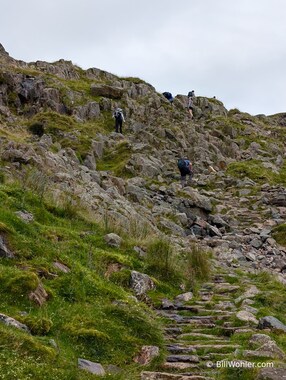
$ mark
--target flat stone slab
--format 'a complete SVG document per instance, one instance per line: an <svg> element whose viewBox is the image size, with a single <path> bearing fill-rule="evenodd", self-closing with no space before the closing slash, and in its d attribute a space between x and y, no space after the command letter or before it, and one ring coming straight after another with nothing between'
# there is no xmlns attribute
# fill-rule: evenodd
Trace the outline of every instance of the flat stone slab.
<svg viewBox="0 0 286 380"><path fill-rule="evenodd" d="M4 314L0 313L0 322L3 323L8 326L12 326L16 328L24 331L30 333L30 331L28 327L24 324L20 322L15 319Z"/></svg>
<svg viewBox="0 0 286 380"><path fill-rule="evenodd" d="M240 287L240 286L228 284L229 283L218 283L220 284L216 284L215 288L215 292L219 293L223 293L234 292L241 288Z"/></svg>
<svg viewBox="0 0 286 380"><path fill-rule="evenodd" d="M167 345L167 350L173 354L179 354L192 353L196 353L196 350L191 346L187 346L175 344L173 345Z"/></svg>
<svg viewBox="0 0 286 380"><path fill-rule="evenodd" d="M234 348L232 349L240 348L240 345L232 344L203 344L199 343L201 344L192 344L191 347L195 348L193 349L209 348L213 348L214 350L226 348Z"/></svg>
<svg viewBox="0 0 286 380"><path fill-rule="evenodd" d="M166 358L167 363L168 362L185 362L198 363L199 361L199 357L196 355L171 355Z"/></svg>
<svg viewBox="0 0 286 380"><path fill-rule="evenodd" d="M163 368L173 370L184 370L192 368L199 368L196 366L198 365L194 363L180 362L166 362L163 364Z"/></svg>
<svg viewBox="0 0 286 380"><path fill-rule="evenodd" d="M79 368L87 371L98 376L103 376L106 374L104 369L100 363L96 363L85 359L79 358L78 361L78 366Z"/></svg>
<svg viewBox="0 0 286 380"><path fill-rule="evenodd" d="M182 338L189 338L193 337L198 338L205 338L211 340L218 340L229 341L225 337L208 334L201 333L197 333L193 332L195 333L186 333L182 334L177 337L178 339Z"/></svg>
<svg viewBox="0 0 286 380"><path fill-rule="evenodd" d="M258 328L261 329L269 328L272 329L281 330L284 332L286 332L286 325L285 325L280 321L276 318L272 316L266 316L259 319L259 323Z"/></svg>
<svg viewBox="0 0 286 380"><path fill-rule="evenodd" d="M166 333L173 334L180 334L182 333L182 329L181 328L173 327L168 328L168 327L164 329Z"/></svg>

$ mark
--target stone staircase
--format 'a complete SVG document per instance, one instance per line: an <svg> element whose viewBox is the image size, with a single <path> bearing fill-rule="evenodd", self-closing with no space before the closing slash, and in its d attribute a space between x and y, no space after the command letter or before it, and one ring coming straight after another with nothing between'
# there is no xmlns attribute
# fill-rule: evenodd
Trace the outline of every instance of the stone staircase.
<svg viewBox="0 0 286 380"><path fill-rule="evenodd" d="M233 229L237 232L243 233L246 228L253 227L256 225L261 225L262 219L269 219L269 207L261 203L261 198L256 196L244 198L236 195L235 192L236 189L229 193L221 192L217 188L217 194L216 198L223 203L225 210L227 210L225 215L230 218L231 218L234 224L232 224Z"/></svg>
<svg viewBox="0 0 286 380"><path fill-rule="evenodd" d="M168 302L163 303L161 308L155 311L166 321L165 334L165 345L167 354L165 361L161 366L157 372L145 371L141 373L141 380L202 380L219 379L218 374L220 369L216 368L216 362L224 359L231 360L235 359L235 352L241 345L232 343L230 336L237 331L241 333L245 331L256 331L245 322L242 326L234 326L232 318L237 311L234 301L237 291L241 290L239 286L225 282L223 276L214 276L211 282L203 285L196 300L187 304L180 301Z"/></svg>

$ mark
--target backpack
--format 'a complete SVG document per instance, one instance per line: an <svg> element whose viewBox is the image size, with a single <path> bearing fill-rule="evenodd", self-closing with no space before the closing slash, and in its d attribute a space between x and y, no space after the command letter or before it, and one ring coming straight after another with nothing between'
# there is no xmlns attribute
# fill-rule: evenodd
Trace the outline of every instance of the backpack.
<svg viewBox="0 0 286 380"><path fill-rule="evenodd" d="M189 93L188 91L188 97L194 97L194 91L190 91Z"/></svg>
<svg viewBox="0 0 286 380"><path fill-rule="evenodd" d="M124 119L123 118L122 111L120 110L116 110L115 113L115 115L114 115L116 119L120 121Z"/></svg>
<svg viewBox="0 0 286 380"><path fill-rule="evenodd" d="M179 158L177 164L179 169L182 169L187 167L186 162L184 159L180 158L180 160Z"/></svg>
<svg viewBox="0 0 286 380"><path fill-rule="evenodd" d="M169 100L173 98L172 94L169 92L164 92L163 94L165 98L167 98Z"/></svg>

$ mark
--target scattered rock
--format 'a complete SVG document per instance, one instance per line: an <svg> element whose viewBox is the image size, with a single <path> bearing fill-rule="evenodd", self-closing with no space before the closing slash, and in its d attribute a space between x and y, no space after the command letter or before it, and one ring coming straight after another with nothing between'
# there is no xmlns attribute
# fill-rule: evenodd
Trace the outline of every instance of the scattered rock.
<svg viewBox="0 0 286 380"><path fill-rule="evenodd" d="M257 380L286 380L286 367L281 367L283 368L264 368L259 371L258 375Z"/></svg>
<svg viewBox="0 0 286 380"><path fill-rule="evenodd" d="M28 223L32 222L34 221L34 217L33 214L30 213L24 210L25 211L19 211L15 212L16 215L25 222Z"/></svg>
<svg viewBox="0 0 286 380"><path fill-rule="evenodd" d="M30 300L35 302L38 306L42 306L47 300L48 298L48 294L44 288L42 283L40 282L38 286L35 291L34 291L29 294L29 298Z"/></svg>
<svg viewBox="0 0 286 380"><path fill-rule="evenodd" d="M281 330L284 332L286 332L286 325L285 325L280 321L276 318L272 316L265 316L267 317L260 318L259 321L258 328L260 329L264 329L269 328L275 330Z"/></svg>
<svg viewBox="0 0 286 380"><path fill-rule="evenodd" d="M236 315L236 317L240 320L248 322L251 322L257 325L258 321L255 316L251 313L247 311L243 310L240 310Z"/></svg>
<svg viewBox="0 0 286 380"><path fill-rule="evenodd" d="M56 261L57 262L53 262L53 266L58 269L62 272L64 273L68 273L70 272L70 268L68 267L64 264L60 262Z"/></svg>
<svg viewBox="0 0 286 380"><path fill-rule="evenodd" d="M115 87L116 86L102 85L97 85L93 84L91 87L91 94L94 96L100 96L109 98L114 99L119 99L123 96L124 92L125 91L121 88Z"/></svg>
<svg viewBox="0 0 286 380"><path fill-rule="evenodd" d="M151 290L155 288L155 285L151 278L146 274L141 273L136 271L132 271L131 274L131 287L133 290L136 296L138 296L145 295L147 291Z"/></svg>
<svg viewBox="0 0 286 380"><path fill-rule="evenodd" d="M96 363L91 361L79 358L78 361L78 366L79 368L87 371L98 376L104 376L106 373L103 367L100 363Z"/></svg>
<svg viewBox="0 0 286 380"><path fill-rule="evenodd" d="M150 363L155 357L159 356L159 348L156 346L143 346L140 352L134 359L135 362L140 364L142 365L146 365Z"/></svg>
<svg viewBox="0 0 286 380"><path fill-rule="evenodd" d="M105 235L104 240L105 238L106 243L110 246L118 248L120 246L122 242L122 238L116 234L114 233L108 233L110 234Z"/></svg>
<svg viewBox="0 0 286 380"><path fill-rule="evenodd" d="M271 341L268 342L264 344L255 350L253 351L249 350L245 350L243 351L243 355L247 357L265 357L275 359L285 359L285 355L283 351L277 346L275 342L271 340Z"/></svg>
<svg viewBox="0 0 286 380"><path fill-rule="evenodd" d="M170 310L175 308L175 307L174 303L167 299L163 299L161 304L161 308L165 310Z"/></svg>
<svg viewBox="0 0 286 380"><path fill-rule="evenodd" d="M4 240L2 236L0 236L0 257L10 258L14 258L14 254L9 250L4 242Z"/></svg>
<svg viewBox="0 0 286 380"><path fill-rule="evenodd" d="M271 337L265 334L254 334L249 341L249 345L250 344L254 346L260 346L264 344L272 341Z"/></svg>
<svg viewBox="0 0 286 380"><path fill-rule="evenodd" d="M0 322L1 322L8 326L12 326L18 329L28 332L30 332L29 328L24 324L21 323L15 319L6 315L1 313L0 316Z"/></svg>
<svg viewBox="0 0 286 380"><path fill-rule="evenodd" d="M235 303L238 303L245 299L253 298L254 297L258 294L261 293L255 285L251 285L246 292L239 297L235 299Z"/></svg>
<svg viewBox="0 0 286 380"><path fill-rule="evenodd" d="M177 296L176 295L175 301L183 302L187 302L191 300L193 297L193 293L191 292L187 292L182 294L181 294Z"/></svg>

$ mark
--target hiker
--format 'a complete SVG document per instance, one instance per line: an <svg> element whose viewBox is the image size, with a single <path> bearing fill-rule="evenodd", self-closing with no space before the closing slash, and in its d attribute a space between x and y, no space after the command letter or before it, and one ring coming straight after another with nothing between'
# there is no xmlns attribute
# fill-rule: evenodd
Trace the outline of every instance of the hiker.
<svg viewBox="0 0 286 380"><path fill-rule="evenodd" d="M117 107L114 112L113 115L113 116L115 119L115 130L118 134L119 130L122 135L122 123L126 121L125 120L123 113L123 110L121 108Z"/></svg>
<svg viewBox="0 0 286 380"><path fill-rule="evenodd" d="M174 98L173 97L171 93L169 92L165 92L164 91L163 96L171 102L169 103L173 103Z"/></svg>
<svg viewBox="0 0 286 380"><path fill-rule="evenodd" d="M193 175L192 163L186 158L179 158L177 164L180 171L181 177L181 185L183 189L186 185L187 187L186 180L187 174L189 177L189 184L191 183Z"/></svg>
<svg viewBox="0 0 286 380"><path fill-rule="evenodd" d="M195 93L194 90L193 90L188 93L188 108L191 119L193 118L193 101L195 97Z"/></svg>

